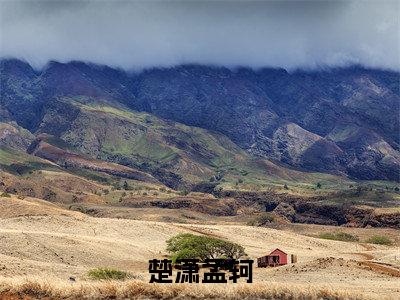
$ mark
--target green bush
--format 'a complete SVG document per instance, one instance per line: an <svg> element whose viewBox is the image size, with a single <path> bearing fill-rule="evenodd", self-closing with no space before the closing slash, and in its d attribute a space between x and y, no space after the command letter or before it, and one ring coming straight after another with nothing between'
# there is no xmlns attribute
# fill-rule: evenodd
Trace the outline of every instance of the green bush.
<svg viewBox="0 0 400 300"><path fill-rule="evenodd" d="M128 273L126 272L114 269L106 268L97 268L89 271L88 274L89 277L94 280L124 280L128 278Z"/></svg>
<svg viewBox="0 0 400 300"><path fill-rule="evenodd" d="M190 258L194 259L196 258L203 262L205 259L226 258L230 258L237 259L246 255L244 248L240 245L227 241L212 237L195 235L187 233L180 234L173 237L167 241L167 250L171 255L172 259L174 263L177 259Z"/></svg>
<svg viewBox="0 0 400 300"><path fill-rule="evenodd" d="M1 197L11 197L11 195L9 193L5 192L4 191L1 195Z"/></svg>
<svg viewBox="0 0 400 300"><path fill-rule="evenodd" d="M266 224L275 222L275 218L272 214L268 213L264 213L247 222L247 225L252 226L261 226L266 225Z"/></svg>
<svg viewBox="0 0 400 300"><path fill-rule="evenodd" d="M358 241L359 239L357 236L342 232L337 232L335 233L323 233L319 234L319 238L331 240L343 241L350 242Z"/></svg>
<svg viewBox="0 0 400 300"><path fill-rule="evenodd" d="M376 235L371 237L365 242L369 243L383 245L391 245L394 243L388 238L389 237Z"/></svg>
<svg viewBox="0 0 400 300"><path fill-rule="evenodd" d="M188 195L190 192L188 189L184 188L183 190L179 191L179 195L184 196Z"/></svg>

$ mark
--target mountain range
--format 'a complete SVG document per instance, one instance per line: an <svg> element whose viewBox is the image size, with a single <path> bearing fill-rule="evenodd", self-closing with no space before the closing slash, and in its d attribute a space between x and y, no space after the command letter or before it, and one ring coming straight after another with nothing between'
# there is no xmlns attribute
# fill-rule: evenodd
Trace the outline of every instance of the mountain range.
<svg viewBox="0 0 400 300"><path fill-rule="evenodd" d="M277 176L283 178L304 178L316 172L364 180L384 180L399 181L400 159L399 113L400 109L400 72L365 68L360 66L289 72L283 69L264 68L257 70L242 67L233 69L202 65L183 65L165 68L146 69L139 72L127 72L121 69L77 61L63 63L51 61L41 70L35 70L25 61L14 59L2 59L0 63L0 145L42 157L65 167L80 167L111 172L152 181L159 181L174 188L222 176L237 176L251 172L265 176Z"/></svg>

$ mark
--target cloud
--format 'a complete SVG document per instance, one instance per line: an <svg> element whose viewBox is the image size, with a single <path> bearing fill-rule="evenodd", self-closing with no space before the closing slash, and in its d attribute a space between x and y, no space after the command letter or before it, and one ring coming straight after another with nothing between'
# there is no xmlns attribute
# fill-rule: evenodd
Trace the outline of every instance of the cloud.
<svg viewBox="0 0 400 300"><path fill-rule="evenodd" d="M0 55L24 58L36 67L41 67L49 60L67 61L72 60L82 60L122 67L127 69L188 63L214 64L229 66L243 65L253 67L272 66L290 69L301 67L310 68L323 65L338 66L353 63L400 70L399 1L219 1L15 1L2 0L0 4Z"/></svg>

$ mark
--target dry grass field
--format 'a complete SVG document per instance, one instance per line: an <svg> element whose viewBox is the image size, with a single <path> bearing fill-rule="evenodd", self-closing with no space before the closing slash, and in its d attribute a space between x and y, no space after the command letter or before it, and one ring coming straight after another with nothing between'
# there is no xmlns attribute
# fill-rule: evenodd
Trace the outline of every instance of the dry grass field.
<svg viewBox="0 0 400 300"><path fill-rule="evenodd" d="M398 231L391 229L343 229L357 234L363 238L379 233L389 236L396 242L391 246L366 244L359 242L343 242L316 238L317 233L330 230L328 226L307 225L295 226L283 225L279 229L223 223L219 224L195 224L109 218L95 218L76 212L65 210L48 202L32 198L19 199L12 196L0 198L0 294L7 299L16 299L27 295L35 298L66 299L129 298L146 299L150 298L181 299L191 298L202 299L246 299L343 299L400 299L400 251L398 241ZM166 257L166 239L183 232L213 236L229 240L241 244L253 260L276 248L298 256L298 263L276 268L254 268L254 284L230 284L226 287L219 285L164 285L148 284L149 276L147 271L149 259ZM90 280L87 275L88 270L99 267L110 267L129 272L136 279L120 282L99 282ZM70 276L76 278L75 282L69 281Z"/></svg>
<svg viewBox="0 0 400 300"><path fill-rule="evenodd" d="M336 290L328 287L313 287L304 285L282 284L267 284L257 283L250 285L243 284L231 285L227 287L223 286L207 286L183 284L174 284L156 285L138 281L116 282L117 281L97 282L87 282L75 284L67 283L53 278L45 280L36 278L14 278L1 280L0 291L5 299L17 299L21 296L28 300L27 294L32 295L36 298L65 299L235 299L239 300L244 299L281 299L285 300L300 299L314 300L325 299L346 299L350 300L373 299L378 299L360 293Z"/></svg>

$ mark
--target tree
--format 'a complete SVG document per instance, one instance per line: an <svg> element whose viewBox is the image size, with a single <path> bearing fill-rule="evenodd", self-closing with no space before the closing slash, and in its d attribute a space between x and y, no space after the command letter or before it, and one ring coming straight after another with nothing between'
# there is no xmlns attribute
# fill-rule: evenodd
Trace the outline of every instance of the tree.
<svg viewBox="0 0 400 300"><path fill-rule="evenodd" d="M246 255L244 249L241 245L216 238L185 233L186 234L180 234L173 237L167 241L167 251L171 253L173 262L180 259L196 258L203 262L206 259L224 258L237 259Z"/></svg>
<svg viewBox="0 0 400 300"><path fill-rule="evenodd" d="M321 187L321 183L319 181L316 186L319 190Z"/></svg>

